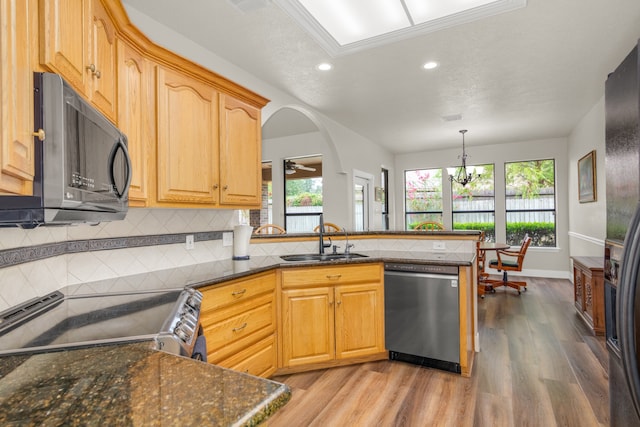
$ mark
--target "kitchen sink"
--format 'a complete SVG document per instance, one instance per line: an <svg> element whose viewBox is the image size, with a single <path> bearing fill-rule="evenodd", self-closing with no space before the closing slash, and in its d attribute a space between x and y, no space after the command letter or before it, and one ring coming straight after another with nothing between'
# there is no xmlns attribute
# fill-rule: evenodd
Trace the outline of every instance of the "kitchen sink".
<svg viewBox="0 0 640 427"><path fill-rule="evenodd" d="M367 255L357 254L359 253L352 253L346 254L296 254L279 256L286 261L294 261L298 262L303 261L326 261L352 259L367 257Z"/></svg>

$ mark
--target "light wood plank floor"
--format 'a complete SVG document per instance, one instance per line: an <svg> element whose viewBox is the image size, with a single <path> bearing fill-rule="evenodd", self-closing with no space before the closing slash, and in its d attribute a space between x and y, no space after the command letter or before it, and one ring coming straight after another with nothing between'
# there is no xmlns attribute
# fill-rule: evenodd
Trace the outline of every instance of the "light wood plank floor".
<svg viewBox="0 0 640 427"><path fill-rule="evenodd" d="M481 351L477 355L471 378L394 361L383 361L277 377L273 379L288 384L293 391L291 401L271 418L267 424L272 427L323 426L473 426L477 427L512 426L558 426L601 427L609 425L608 400L608 355L603 337L593 337L573 309L573 286L568 280L527 278L529 290L518 297L516 290L503 288L479 301L479 315Z"/></svg>

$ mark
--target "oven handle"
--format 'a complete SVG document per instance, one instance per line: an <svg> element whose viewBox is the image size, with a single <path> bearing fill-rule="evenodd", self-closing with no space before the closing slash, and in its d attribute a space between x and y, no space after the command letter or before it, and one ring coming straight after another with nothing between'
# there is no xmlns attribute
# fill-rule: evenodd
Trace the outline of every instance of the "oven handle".
<svg viewBox="0 0 640 427"><path fill-rule="evenodd" d="M128 193L131 184L132 176L132 168L131 159L126 145L123 141L122 138L118 138L117 142L113 145L109 158L109 170L111 181L113 185L114 191L116 195L119 199L123 199ZM114 169L115 167L115 160L118 150L118 149L122 149L123 154L126 161L127 168L126 171L126 183L124 188L121 192L116 186Z"/></svg>

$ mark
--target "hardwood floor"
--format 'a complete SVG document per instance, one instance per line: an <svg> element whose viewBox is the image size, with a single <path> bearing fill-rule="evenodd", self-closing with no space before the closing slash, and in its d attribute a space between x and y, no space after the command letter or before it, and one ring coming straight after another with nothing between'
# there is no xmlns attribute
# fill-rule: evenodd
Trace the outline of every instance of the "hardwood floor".
<svg viewBox="0 0 640 427"><path fill-rule="evenodd" d="M268 425L272 427L289 426L473 426L477 427L520 426L609 426L608 391L608 355L603 337L594 337L575 313L573 306L573 286L568 280L526 278L529 289L520 296L512 289L501 288L479 301L480 351L477 355L471 378L394 361L383 361L277 377L273 379L288 384L292 390L292 400L270 419Z"/></svg>

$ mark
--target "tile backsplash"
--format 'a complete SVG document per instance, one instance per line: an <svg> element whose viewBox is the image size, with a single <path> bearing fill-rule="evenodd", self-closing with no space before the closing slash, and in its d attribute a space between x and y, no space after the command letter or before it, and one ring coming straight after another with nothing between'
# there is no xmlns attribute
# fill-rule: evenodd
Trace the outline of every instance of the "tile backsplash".
<svg viewBox="0 0 640 427"><path fill-rule="evenodd" d="M223 247L221 239L196 242L193 250L187 250L184 243L179 243L108 250L71 253L0 268L0 311L37 296L41 296L69 285L176 267L229 258L232 254L232 247ZM62 227L42 227L30 230L15 228L0 228L0 250L23 248L71 241L125 237L232 230L239 216L236 210L190 209L130 209L125 220L101 224L94 226L83 225Z"/></svg>

